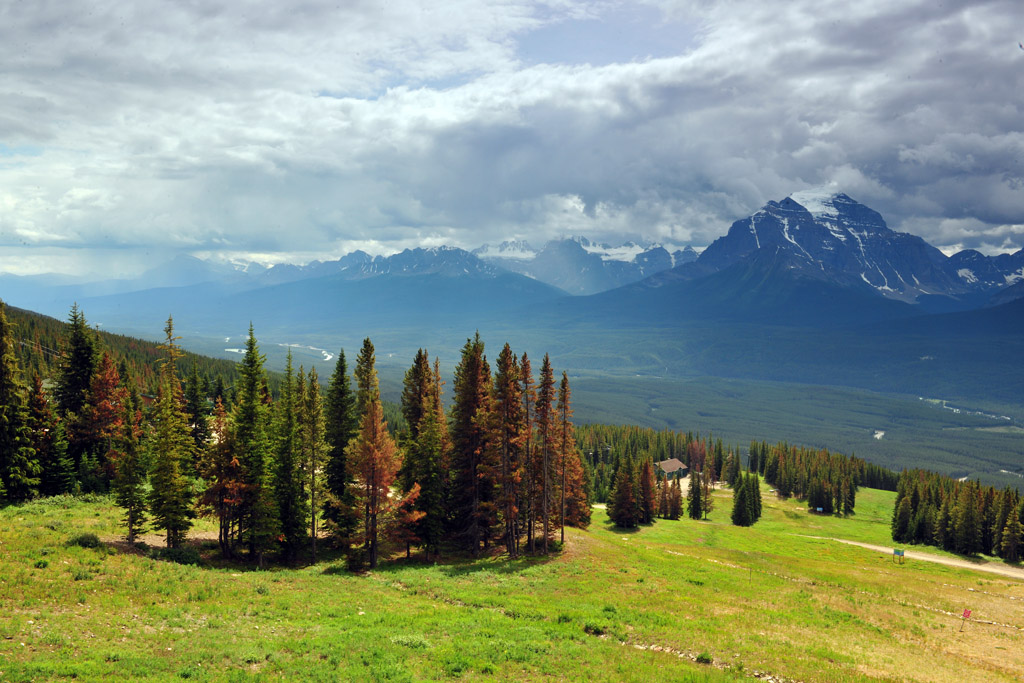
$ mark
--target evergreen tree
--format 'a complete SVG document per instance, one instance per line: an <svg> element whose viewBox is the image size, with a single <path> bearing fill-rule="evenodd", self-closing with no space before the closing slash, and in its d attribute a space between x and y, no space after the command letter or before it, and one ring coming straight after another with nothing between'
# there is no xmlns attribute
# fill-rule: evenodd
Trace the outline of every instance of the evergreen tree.
<svg viewBox="0 0 1024 683"><path fill-rule="evenodd" d="M476 416L488 397L490 379L490 370L484 352L484 345L478 334L472 339L468 339L463 348L461 359L455 370L454 397L451 423L453 486L451 493L450 512L454 534L475 555L479 553L481 542L486 542L489 527L486 506L493 498L491 483L481 476L481 461L486 449L486 431Z"/></svg>
<svg viewBox="0 0 1024 683"><path fill-rule="evenodd" d="M243 485L241 501L238 507L240 534L248 545L250 554L256 557L259 567L263 567L265 554L271 547L278 534L276 502L272 494L271 477L272 453L269 435L269 413L264 391L264 357L260 353L251 324L245 353L239 367L240 379L234 409L232 440L241 469Z"/></svg>
<svg viewBox="0 0 1024 683"><path fill-rule="evenodd" d="M425 398L418 433L408 456L416 460L419 491L415 508L423 513L416 529L416 535L423 544L428 560L431 555L438 556L444 531L445 478L447 455L449 448L446 423L441 398L441 382L439 362L435 360L430 389Z"/></svg>
<svg viewBox="0 0 1024 683"><path fill-rule="evenodd" d="M652 462L646 459L640 466L640 523L645 524L650 524L654 522L655 505L654 476Z"/></svg>
<svg viewBox="0 0 1024 683"><path fill-rule="evenodd" d="M608 512L611 519L618 526L624 528L635 528L640 520L640 509L639 502L636 497L636 479L630 462L626 461L621 464L617 471L611 495L611 499Z"/></svg>
<svg viewBox="0 0 1024 683"><path fill-rule="evenodd" d="M355 406L355 415L357 423L362 424L362 417L374 392L380 393L375 367L375 350L370 338L365 338L357 358L354 373L356 385Z"/></svg>
<svg viewBox="0 0 1024 683"><path fill-rule="evenodd" d="M0 302L0 501L20 502L31 498L38 490L41 469L36 453L32 447L28 424L29 419L25 403L24 391L14 350L13 331L6 315L6 305Z"/></svg>
<svg viewBox="0 0 1024 683"><path fill-rule="evenodd" d="M379 396L379 388L371 352L367 365L356 366L362 382L360 389L364 393L366 409L361 420L359 433L349 448L349 456L355 475L359 500L364 510L364 547L367 551L370 567L375 568L378 562L379 521L393 506L394 502L390 495L390 488L395 479L401 460L394 442L388 433Z"/></svg>
<svg viewBox="0 0 1024 683"><path fill-rule="evenodd" d="M709 460L706 467L701 471L701 510L706 521L708 514L714 509L714 502L712 494L714 485L716 478L714 464Z"/></svg>
<svg viewBox="0 0 1024 683"><path fill-rule="evenodd" d="M562 472L563 512L563 525L562 540L564 544L564 524L579 528L586 528L590 524L591 508L586 489L587 479L575 436L575 429L571 421L573 413L571 405L571 390L567 374L563 372L559 387L556 412L559 423L559 456Z"/></svg>
<svg viewBox="0 0 1024 683"><path fill-rule="evenodd" d="M703 515L702 502L703 504L703 489L701 481L701 472L698 470L691 469L689 475L689 485L687 497L687 506L688 514L691 519L700 520Z"/></svg>
<svg viewBox="0 0 1024 683"><path fill-rule="evenodd" d="M346 448L357 432L358 424L355 413L355 399L348 374L344 350L340 349L334 372L329 381L326 399L325 434L328 448L326 471L327 494L324 506L324 515L332 524L337 535L344 545L348 545L358 523L358 518L351 489L353 478L347 462Z"/></svg>
<svg viewBox="0 0 1024 683"><path fill-rule="evenodd" d="M147 499L145 493L147 474L145 463L140 445L142 414L126 401L122 406L123 414L111 453L111 459L114 469L113 492L117 505L124 510L123 521L127 528L127 540L130 545L135 542L136 535L143 532L146 519Z"/></svg>
<svg viewBox="0 0 1024 683"><path fill-rule="evenodd" d="M523 406L523 421L526 438L523 455L523 480L520 489L520 507L523 512L523 516L528 546L531 553L535 550L535 535L534 531L536 514L536 481L535 466L533 454L536 393L531 363L526 352L523 352L520 363L521 391Z"/></svg>
<svg viewBox="0 0 1024 683"><path fill-rule="evenodd" d="M403 382L403 392L401 398L401 407L402 413L408 425L411 439L415 440L418 434L420 422L424 413L425 402L433 376L429 361L429 357L426 350L421 348L417 351L412 365L406 373Z"/></svg>
<svg viewBox="0 0 1024 683"><path fill-rule="evenodd" d="M184 401L180 384L175 371L175 364L180 354L173 331L173 320L169 317L165 330L165 343L163 347L167 355L160 363L160 382L153 419L153 433L151 437L153 464L148 502L154 528L166 531L166 547L175 548L180 546L192 524L193 519L191 484L183 473L194 460L194 446L184 410Z"/></svg>
<svg viewBox="0 0 1024 683"><path fill-rule="evenodd" d="M1001 546L1001 555L1007 562L1017 562L1020 558L1020 552L1022 540L1022 535L1024 532L1020 519L1022 511L1008 515L1006 524L1000 538Z"/></svg>
<svg viewBox="0 0 1024 683"><path fill-rule="evenodd" d="M203 390L203 381L199 374L198 362L194 357L191 370L187 380L184 393L186 414L191 429L191 433L197 454L202 453L210 436L209 425L209 413L205 394Z"/></svg>
<svg viewBox="0 0 1024 683"><path fill-rule="evenodd" d="M682 495L680 479L676 476L673 480L671 489L669 493L669 508L668 517L672 520L678 520L682 514L683 499Z"/></svg>
<svg viewBox="0 0 1024 683"><path fill-rule="evenodd" d="M99 363L80 413L69 418L71 446L80 454L79 481L84 491L105 491L114 475L113 468L109 455L115 440L122 434L121 426L129 396L111 356L104 351Z"/></svg>
<svg viewBox="0 0 1024 683"><path fill-rule="evenodd" d="M67 445L63 438L63 429L58 427L59 421L53 410L40 376L37 371L33 375L28 399L27 414L27 425L30 441L40 467L39 493L44 496L50 496L70 492L74 483L74 466L67 457Z"/></svg>
<svg viewBox="0 0 1024 683"><path fill-rule="evenodd" d="M63 345L61 362L56 382L56 398L60 415L65 417L69 415L79 413L86 400L86 396L92 383L92 377L96 370L98 359L97 341L94 334L88 327L84 315L75 303L71 309L68 322L68 335Z"/></svg>
<svg viewBox="0 0 1024 683"><path fill-rule="evenodd" d="M497 359L493 383L488 401L478 410L477 420L485 425L486 432L485 441L488 452L480 464L480 474L494 482L496 492L494 508L503 523L503 541L510 557L518 557L518 512L519 488L522 476L522 459L525 442L528 437L525 431L522 413L522 402L518 360L506 343Z"/></svg>
<svg viewBox="0 0 1024 683"><path fill-rule="evenodd" d="M201 506L211 511L218 519L218 543L223 556L231 557L234 551L235 527L238 521L238 508L243 500L244 487L241 464L236 456L232 433L223 400L219 396L216 400L211 425L211 436L200 460L200 474L208 484L200 502Z"/></svg>
<svg viewBox="0 0 1024 683"><path fill-rule="evenodd" d="M285 375L280 391L280 397L275 406L274 434L275 450L273 484L285 559L290 564L295 562L299 548L304 544L307 525L306 494L303 484L302 461L300 450L300 441L297 388L292 366L292 356L289 348ZM304 376L300 383L304 385Z"/></svg>
<svg viewBox="0 0 1024 683"><path fill-rule="evenodd" d="M742 526L749 526L753 524L749 499L751 495L751 481L748 477L744 476L738 479L733 489L733 506L731 514L731 521L733 525Z"/></svg>
<svg viewBox="0 0 1024 683"><path fill-rule="evenodd" d="M550 513L553 501L555 433L555 421L553 413L554 391L554 379L549 357L546 353L543 360L535 408L537 439L534 459L535 489L538 495L536 505L541 516L543 537L542 542L543 551L547 554L550 535Z"/></svg>
<svg viewBox="0 0 1024 683"><path fill-rule="evenodd" d="M310 527L312 562L316 564L316 543L318 534L317 521L317 511L323 497L324 484L322 480L322 472L325 466L328 447L325 438L325 425L323 405L320 392L319 378L316 369L312 368L309 373L307 386L300 405L300 427L303 459L309 496Z"/></svg>

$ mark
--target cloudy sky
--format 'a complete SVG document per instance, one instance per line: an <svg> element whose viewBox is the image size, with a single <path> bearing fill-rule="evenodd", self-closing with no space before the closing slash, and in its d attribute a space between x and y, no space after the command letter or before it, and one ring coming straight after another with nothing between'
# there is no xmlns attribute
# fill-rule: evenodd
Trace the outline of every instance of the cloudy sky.
<svg viewBox="0 0 1024 683"><path fill-rule="evenodd" d="M299 262L336 257L358 248L385 254L407 247L446 244L470 248L507 238L524 238L537 245L552 237L581 233L604 241L641 237L678 245L707 245L734 221L797 190L829 183L883 213L892 228L915 233L944 248L973 247L991 253L1024 247L1024 33L1024 4L1017 0L864 0L654 1L646 3L505 0L498 2L155 0L0 1L0 271L124 274L181 251L207 258Z"/></svg>

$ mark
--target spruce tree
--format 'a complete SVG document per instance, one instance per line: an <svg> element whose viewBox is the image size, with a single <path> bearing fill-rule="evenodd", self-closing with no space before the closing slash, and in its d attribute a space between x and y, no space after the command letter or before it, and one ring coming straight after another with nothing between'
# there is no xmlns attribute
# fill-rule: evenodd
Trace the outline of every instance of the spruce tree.
<svg viewBox="0 0 1024 683"><path fill-rule="evenodd" d="M428 560L432 554L436 558L439 554L444 531L445 518L444 514L446 463L449 448L446 423L441 400L441 383L439 363L435 361L429 393L424 398L424 406L416 439L411 445L409 456L417 460L418 483L420 490L414 508L424 514L417 523L416 534L423 544Z"/></svg>
<svg viewBox="0 0 1024 683"><path fill-rule="evenodd" d="M201 453L205 447L210 437L209 424L209 412L207 408L207 401L203 388L203 381L199 374L197 359L193 358L191 370L185 386L184 396L185 400L185 408L197 454Z"/></svg>
<svg viewBox="0 0 1024 683"><path fill-rule="evenodd" d="M1000 540L1000 544L1001 555L1007 562L1015 562L1019 560L1022 541L1022 535L1024 532L1020 519L1021 515L1024 510L1008 515ZM1024 502L1020 505L1024 506Z"/></svg>
<svg viewBox="0 0 1024 683"><path fill-rule="evenodd" d="M521 392L523 407L523 421L526 438L523 455L523 480L520 489L520 507L527 537L528 548L531 553L535 550L535 535L534 531L536 514L536 486L535 465L533 455L536 393L531 363L526 352L521 355L520 366Z"/></svg>
<svg viewBox="0 0 1024 683"><path fill-rule="evenodd" d="M696 520L701 519L703 514L702 510L703 494L701 482L701 472L698 470L691 469L689 473L689 484L687 498L687 509L689 517Z"/></svg>
<svg viewBox="0 0 1024 683"><path fill-rule="evenodd" d="M70 492L74 479L74 468L66 456L66 442L62 443L63 437L63 429L58 429L59 420L55 414L39 373L34 372L30 386L27 409L27 425L30 441L40 467L39 493L45 497Z"/></svg>
<svg viewBox="0 0 1024 683"><path fill-rule="evenodd" d="M274 433L275 445L273 479L273 485L279 520L279 528L283 537L283 547L285 559L290 565L295 562L299 548L304 544L307 525L306 494L304 489L300 445L297 386L292 367L292 356L289 348L287 357L285 377L280 389L280 396L275 406Z"/></svg>
<svg viewBox="0 0 1024 683"><path fill-rule="evenodd" d="M39 485L41 468L36 453L32 447L28 424L28 414L25 404L24 391L14 349L13 330L6 316L6 305L0 302L0 501L21 502L29 499L36 493Z"/></svg>
<svg viewBox="0 0 1024 683"><path fill-rule="evenodd" d="M68 322L68 333L62 348L62 357L58 373L55 393L60 415L64 417L79 413L85 402L98 362L97 342L94 334L88 327L84 315L75 303L71 309Z"/></svg>
<svg viewBox="0 0 1024 683"><path fill-rule="evenodd" d="M127 540L129 544L134 544L136 535L144 531L147 501L145 490L147 479L146 465L140 444L142 433L141 414L127 401L123 406L123 414L111 453L111 458L114 469L114 478L112 488L117 505L124 510L123 522L127 528Z"/></svg>
<svg viewBox="0 0 1024 683"><path fill-rule="evenodd" d="M742 526L749 526L754 522L751 518L751 507L749 503L749 499L751 494L750 487L751 481L745 476L738 479L733 488L733 506L731 514L731 521L733 525Z"/></svg>
<svg viewBox="0 0 1024 683"><path fill-rule="evenodd" d="M308 378L308 383L300 407L300 424L303 459L306 476L306 484L309 496L310 528L312 563L316 562L316 545L318 533L317 520L317 511L321 503L325 484L322 475L325 465L328 446L325 439L325 426L323 404L320 392L319 378L315 368L311 368Z"/></svg>
<svg viewBox="0 0 1024 683"><path fill-rule="evenodd" d="M366 410L367 405L374 391L379 391L375 367L375 350L371 340L367 337L363 342L355 363L354 376L356 384L355 407L355 416L358 424L362 425L362 417Z"/></svg>
<svg viewBox="0 0 1024 683"><path fill-rule="evenodd" d="M636 495L636 479L631 462L627 460L621 463L615 477L608 513L611 519L618 526L624 528L634 528L638 525L640 518L640 507Z"/></svg>
<svg viewBox="0 0 1024 683"><path fill-rule="evenodd" d="M493 500L493 485L482 477L480 469L482 458L486 451L486 430L476 416L486 402L490 383L490 369L484 354L484 344L478 334L472 339L468 339L462 350L462 356L455 370L454 394L451 427L453 480L450 501L450 518L453 534L476 556L489 533L488 503Z"/></svg>
<svg viewBox="0 0 1024 683"><path fill-rule="evenodd" d="M355 412L355 396L352 390L347 368L344 350L340 349L335 369L329 381L325 405L325 434L327 445L326 483L327 493L324 504L324 515L331 523L343 545L349 544L359 520L351 490L353 478L347 462L347 447L359 428Z"/></svg>
<svg viewBox="0 0 1024 683"><path fill-rule="evenodd" d="M270 443L268 406L264 398L264 357L260 353L251 324L245 353L239 367L240 377L234 411L232 439L241 470L244 487L239 506L239 531L259 565L263 567L265 554L272 546L278 534L276 502L272 493L272 448Z"/></svg>
<svg viewBox="0 0 1024 683"><path fill-rule="evenodd" d="M677 475L673 480L669 496L668 518L672 520L678 520L682 514L683 499L680 480Z"/></svg>
<svg viewBox="0 0 1024 683"><path fill-rule="evenodd" d="M153 527L165 531L167 548L179 548L192 524L193 513L191 483L184 474L194 461L194 445L185 414L183 394L175 370L175 363L180 354L173 331L173 320L169 317L165 330L165 343L162 347L166 354L160 365L160 380L153 420L153 430L150 447L153 459L151 478L151 489L148 498Z"/></svg>

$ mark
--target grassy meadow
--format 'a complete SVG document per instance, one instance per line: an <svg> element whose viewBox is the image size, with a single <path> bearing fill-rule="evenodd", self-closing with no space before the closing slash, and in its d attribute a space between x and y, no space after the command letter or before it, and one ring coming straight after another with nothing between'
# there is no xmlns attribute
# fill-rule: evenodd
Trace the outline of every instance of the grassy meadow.
<svg viewBox="0 0 1024 683"><path fill-rule="evenodd" d="M105 500L48 499L0 511L0 680L395 680L466 680L711 681L763 679L813 681L909 680L932 681L1015 681L1024 677L1024 582L925 562L895 566L887 556L827 539L832 537L888 545L893 493L861 489L855 515L848 519L810 515L796 500L778 501L766 493L763 519L751 529L729 525L731 491L721 490L709 521L663 521L630 533L610 526L603 509L596 509L589 531L568 530L564 551L542 559L456 558L432 566L396 557L368 575L348 574L340 558L301 568L262 570L220 563L208 542L198 541L207 559L200 568L153 560L120 544L119 511ZM107 541L99 548L70 547L66 541L85 531ZM962 631L959 616L965 607L974 613ZM210 522L201 519L196 536L209 535Z"/></svg>

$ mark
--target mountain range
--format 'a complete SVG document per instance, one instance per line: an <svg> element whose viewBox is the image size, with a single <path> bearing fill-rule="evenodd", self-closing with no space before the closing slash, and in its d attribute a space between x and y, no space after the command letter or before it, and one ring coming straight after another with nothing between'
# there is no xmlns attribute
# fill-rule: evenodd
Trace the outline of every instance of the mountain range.
<svg viewBox="0 0 1024 683"><path fill-rule="evenodd" d="M333 350L371 336L397 358L410 357L419 345L455 349L474 329L533 350L557 352L567 366L601 372L687 376L707 375L839 384L879 390L1015 399L1024 384L1019 358L1024 346L1019 330L1024 289L1024 251L991 257L969 250L948 257L919 237L891 230L878 213L842 193L805 191L766 205L752 215L734 222L727 232L701 252L638 242L607 246L579 237L551 241L538 250L520 240L468 251L452 247L418 248L376 258L358 251L335 260L296 265L232 267L183 256L134 280L76 283L64 278L0 276L0 297L14 305L62 318L76 300L94 324L142 336L157 337L170 313L178 329L206 352L224 355L227 339L243 334L251 322L261 336Z"/></svg>

